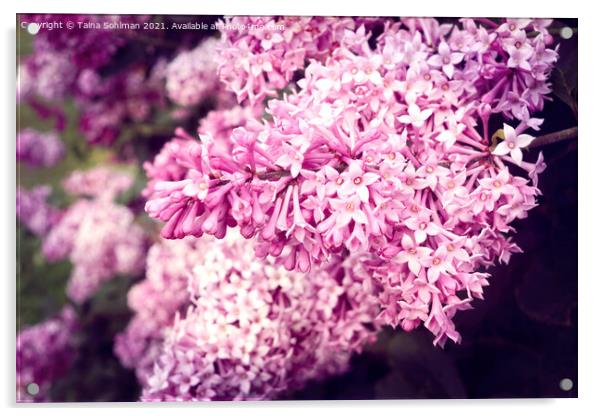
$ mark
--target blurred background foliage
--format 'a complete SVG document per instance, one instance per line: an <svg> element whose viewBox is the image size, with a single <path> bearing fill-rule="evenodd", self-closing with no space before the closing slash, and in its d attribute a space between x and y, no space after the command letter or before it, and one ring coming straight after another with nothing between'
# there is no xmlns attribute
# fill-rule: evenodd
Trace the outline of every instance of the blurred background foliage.
<svg viewBox="0 0 602 416"><path fill-rule="evenodd" d="M540 176L541 202L527 218L516 223L516 240L525 253L512 256L509 266L501 265L489 270L492 276L483 301L475 301L475 310L458 313L456 323L463 338L461 344L447 344L443 350L433 346L431 335L422 327L410 333L385 329L377 342L353 358L350 371L344 375L311 383L303 391L291 392L285 399L416 399L536 397L577 397L577 140L553 143L543 150L548 169ZM113 336L126 326L131 316L127 303L127 291L141 276L120 276L105 284L93 298L77 308L82 324L77 336L78 353L73 369L53 386L52 396L55 401L137 401L140 392L133 372L122 367L113 353ZM67 157L53 168L34 168L17 165L17 185L27 188L43 184L52 185L53 191L50 202L59 207L69 206L73 199L63 192L60 183L71 171L109 162L136 175L136 185L118 202L132 206L141 206L139 192L145 184L141 163L151 157L171 135L175 126L167 113L159 114L151 122L124 130L114 149L89 146L78 131L77 120L78 110L72 101L61 105L67 120L61 137L67 146ZM68 302L65 289L71 267L69 262L47 263L40 252L41 242L17 222L17 330L39 322L59 311ZM551 32L558 34L563 27L572 27L573 35L569 40L558 37L560 60L552 76L553 100L546 104L541 135L577 125L577 20L557 18ZM52 130L57 122L52 116L45 119L29 105L19 105L17 109L17 129L31 127L43 131ZM31 52L31 36L21 29L18 38L18 55ZM139 164L120 164L121 156L134 154ZM568 392L560 388L560 380L570 378L574 385ZM193 110L191 120L207 112L211 105ZM138 220L148 228L155 226L143 213Z"/></svg>

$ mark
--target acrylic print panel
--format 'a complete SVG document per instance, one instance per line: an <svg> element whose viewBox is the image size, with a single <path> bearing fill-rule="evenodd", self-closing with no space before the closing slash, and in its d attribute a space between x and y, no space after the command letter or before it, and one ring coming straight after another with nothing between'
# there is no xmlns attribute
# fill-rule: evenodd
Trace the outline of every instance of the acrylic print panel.
<svg viewBox="0 0 602 416"><path fill-rule="evenodd" d="M17 402L506 398L577 397L577 21L569 19L182 16L168 15L18 15L17 174Z"/></svg>

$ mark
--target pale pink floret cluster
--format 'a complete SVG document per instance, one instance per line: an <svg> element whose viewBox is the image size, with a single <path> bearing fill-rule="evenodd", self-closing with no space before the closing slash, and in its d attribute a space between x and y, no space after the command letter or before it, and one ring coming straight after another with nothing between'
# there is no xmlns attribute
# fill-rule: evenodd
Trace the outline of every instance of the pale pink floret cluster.
<svg viewBox="0 0 602 416"><path fill-rule="evenodd" d="M166 91L168 96L174 103L184 106L190 106L198 104L212 94L218 85L218 81L215 73L217 69L216 52L216 46L219 41L213 37L203 41L194 49L180 52L168 65L165 72L166 84Z"/></svg>
<svg viewBox="0 0 602 416"><path fill-rule="evenodd" d="M253 254L252 243L231 232L224 240L201 239L203 260L189 272L188 289L191 297L189 310L178 317L166 338L163 351L155 363L153 374L148 380L141 399L147 401L244 400L269 399L303 385L306 381L338 373L344 370L352 353L374 339L377 328L373 324L378 308L377 300L372 294L369 276L355 273L350 263L334 263L309 275L297 272L290 272L268 260L259 260Z"/></svg>
<svg viewBox="0 0 602 416"><path fill-rule="evenodd" d="M16 343L17 393L17 402L39 402L49 400L48 394L53 382L65 374L69 369L75 357L74 339L73 334L77 328L78 324L75 312L71 307L67 306L56 316L43 322L20 331L17 335ZM37 385L38 391L36 392L35 385Z"/></svg>
<svg viewBox="0 0 602 416"><path fill-rule="evenodd" d="M85 172L75 172L66 182L65 190L93 196L93 199L79 199L64 211L60 219L45 237L42 248L44 256L51 261L68 259L73 266L67 289L68 296L76 303L81 303L88 299L100 288L102 284L118 275L135 275L143 272L147 246L147 238L141 226L135 223L135 216L129 208L115 203L111 200L117 193L126 190L123 184L128 181L119 173L106 171L100 168ZM104 193L97 179L99 177L107 180ZM89 182L91 186L88 193L82 186Z"/></svg>
<svg viewBox="0 0 602 416"><path fill-rule="evenodd" d="M63 188L69 193L73 195L91 197L108 200L112 200L117 196L132 187L134 180L133 176L126 172L121 172L106 166L102 166L84 171L73 171L63 182Z"/></svg>
<svg viewBox="0 0 602 416"><path fill-rule="evenodd" d="M261 116L261 111L256 107L245 106L243 107L236 105L229 108L211 111L204 117L200 120L198 129L197 131L199 135L210 135L214 140L223 142L230 143L230 137L234 129L238 127L254 125L256 126L260 124L255 120Z"/></svg>
<svg viewBox="0 0 602 416"><path fill-rule="evenodd" d="M222 43L219 47L219 76L229 89L235 93L239 102L248 101L253 107L267 97L275 97L278 91L286 87L293 78L296 71L302 70L309 59L324 59L341 41L346 30L355 29L357 20L350 18L316 17L241 17L226 17L222 23Z"/></svg>
<svg viewBox="0 0 602 416"><path fill-rule="evenodd" d="M138 274L143 271L146 248L146 238L142 228L134 222L134 217L131 211L125 207L103 200L88 200L82 199L70 206L61 219L48 234L43 245L43 252L46 258L51 261L67 259L72 263L73 267L67 289L67 294L74 302L81 303L91 297L100 287L105 282L120 274L127 275Z"/></svg>
<svg viewBox="0 0 602 416"><path fill-rule="evenodd" d="M145 210L153 217L166 222L161 234L168 239L209 234L222 239L228 227L238 227L244 237L254 239L258 257L273 256L288 269L305 272L346 253L366 253L361 263L379 288L381 311L377 321L410 330L423 323L433 334L437 344L460 339L452 320L456 311L469 308L472 300L481 297L489 275L481 270L498 260L507 262L511 254L520 250L507 235L515 229L510 224L536 206L538 174L546 167L540 154L535 162L525 162L525 149L533 139L525 130L538 129L543 120L531 116L541 109L549 89L547 80L558 53L546 47L550 40L546 28L550 21L511 19L502 24L462 19L460 25L440 24L435 19L403 19L398 23L385 22L382 33L375 37L363 26L330 30L332 50L323 61L311 61L293 93L268 104L270 120L261 128L237 128L230 137L231 151L215 145L211 136L202 134L200 150L186 162L190 169L184 180L156 182ZM259 97L271 89L285 88L287 79L254 84L266 74L230 68L227 76L222 75L241 99ZM240 55L228 63L256 60L262 40L259 34L233 35L223 35ZM495 147L492 132L503 128L503 139ZM503 116L507 123L489 122Z"/></svg>
<svg viewBox="0 0 602 416"><path fill-rule="evenodd" d="M77 70L72 63L69 53L51 50L48 50L43 46L40 50L23 61L19 66L17 84L17 101L26 100L33 96L37 96L49 101L54 101L63 99L69 92L77 76Z"/></svg>
<svg viewBox="0 0 602 416"><path fill-rule="evenodd" d="M47 234L52 227L59 221L61 214L59 210L48 203L47 200L52 191L50 186L42 185L28 190L21 187L17 187L16 198L16 214L21 223L31 232L38 237L42 237Z"/></svg>
<svg viewBox="0 0 602 416"><path fill-rule="evenodd" d="M208 241L190 237L182 240L161 240L149 249L146 260L146 279L132 287L128 294L128 306L136 313L127 328L115 337L115 352L124 366L135 369L141 385L145 385L153 370L153 363L160 353L166 330L172 326L177 312L184 312L190 303L190 296L187 288L189 278L195 265L203 264Z"/></svg>

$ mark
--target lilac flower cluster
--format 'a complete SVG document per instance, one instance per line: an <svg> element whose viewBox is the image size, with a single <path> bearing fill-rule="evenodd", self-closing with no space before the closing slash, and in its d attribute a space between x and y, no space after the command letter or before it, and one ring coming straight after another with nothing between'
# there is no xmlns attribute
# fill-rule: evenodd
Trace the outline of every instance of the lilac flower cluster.
<svg viewBox="0 0 602 416"><path fill-rule="evenodd" d="M217 62L215 58L216 52L215 50L218 40L214 38L210 38L200 43L197 47L191 50L181 52L167 65L165 77L166 79L166 89L168 97L177 104L184 106L190 106L198 104L210 95L218 86L218 80L215 74L217 69Z"/></svg>
<svg viewBox="0 0 602 416"><path fill-rule="evenodd" d="M173 325L176 313L185 311L190 302L190 297L187 289L189 276L196 265L203 264L207 241L191 238L181 240L163 240L155 244L149 249L146 259L146 279L132 287L128 294L128 305L135 313L127 328L115 338L115 353L126 368L135 368L140 384L145 386L153 370L153 363L160 353L165 331Z"/></svg>
<svg viewBox="0 0 602 416"><path fill-rule="evenodd" d="M78 78L78 91L77 100L82 109L79 126L89 143L104 145L110 145L119 137L124 123L130 121L136 123L142 122L150 117L155 108L161 108L164 104L163 93L164 61L158 61L153 68L136 67L107 78L102 78L96 73L90 70L82 71Z"/></svg>
<svg viewBox="0 0 602 416"><path fill-rule="evenodd" d="M18 73L17 96L19 101L25 100L33 96L38 96L49 101L59 100L65 97L75 81L77 73L66 53L55 51L48 51L42 50L22 61L19 66Z"/></svg>
<svg viewBox="0 0 602 416"><path fill-rule="evenodd" d="M375 36L363 25L356 27L342 19L332 27L321 18L311 18L304 22L309 31L295 33L292 21L286 25L294 35L265 38L266 32L224 32L222 78L241 100L248 99L252 103L288 85L294 69L303 68L303 59L328 50L322 60L312 60L292 94L268 102L269 122L234 129L227 149L205 133L195 152L186 154L186 176L154 182L146 210L152 217L166 222L161 234L168 239L209 234L222 239L228 227L238 227L244 237L254 239L258 257L273 256L288 269L307 272L339 255L363 253L361 265L379 289L380 309L378 322L410 330L423 323L435 336L435 342L442 345L448 338L459 341L452 319L457 311L469 308L472 300L481 297L489 275L481 271L498 260L507 262L511 254L520 250L507 235L514 230L510 223L525 216L536 204L538 175L545 167L541 153L535 162L527 162L523 153L534 138L525 131L538 129L543 120L531 116L541 109L549 91L548 78L558 53L548 46L547 20L508 19L501 25L488 20L462 19L459 24L440 24L434 19L418 18L384 22L382 34ZM297 36L318 49L282 69L274 66L290 59L286 54L297 50ZM173 337L172 345L189 342L184 335ZM257 18L263 25L277 20ZM186 318L179 325L187 328Z"/></svg>
<svg viewBox="0 0 602 416"><path fill-rule="evenodd" d="M75 354L72 336L78 325L77 319L74 310L70 307L65 307L57 316L41 323L22 330L18 333L16 342L17 390L17 401L22 402L45 401L49 399L48 395L52 382L64 375L72 364Z"/></svg>
<svg viewBox="0 0 602 416"><path fill-rule="evenodd" d="M185 314L178 315L166 338L164 347L145 386L142 401L173 401L267 399L276 397L283 392L302 386L306 381L341 372L346 368L350 355L375 338L376 328L373 324L379 304L370 287L371 278L364 273L356 274L350 263L335 263L310 275L287 271L272 262L254 258L251 242L230 233L226 238L217 242L202 238L202 261L186 274L192 303Z"/></svg>
<svg viewBox="0 0 602 416"><path fill-rule="evenodd" d="M30 232L39 237L45 236L54 225L60 220L61 212L46 202L51 193L51 188L48 186L38 186L29 190L19 187L17 188L16 197L16 213L17 217Z"/></svg>
<svg viewBox="0 0 602 416"><path fill-rule="evenodd" d="M189 168L187 161L200 151L200 143L187 133L184 129L178 128L175 132L175 136L162 147L161 151L157 154L152 162L146 161L143 165L148 181L147 185L142 192L143 196L148 197L153 191L155 185L161 182L178 181L183 179L187 176Z"/></svg>
<svg viewBox="0 0 602 416"><path fill-rule="evenodd" d="M253 106L267 97L276 96L278 90L285 88L293 78L296 71L303 69L307 60L314 59L324 59L338 46L345 32L356 28L356 23L361 21L350 18L315 17L241 17L226 17L222 23L222 43L218 48L220 54L219 65L219 74L221 81L225 83L228 89L235 93L240 103L246 100Z"/></svg>
<svg viewBox="0 0 602 416"><path fill-rule="evenodd" d="M251 129L251 125L259 126L257 120L261 115L257 107L241 106L236 105L229 108L210 111L205 117L200 120L197 132L200 135L207 135L213 138L216 142L220 142L226 145L231 142L230 137L234 129L240 127L244 126Z"/></svg>
<svg viewBox="0 0 602 416"><path fill-rule="evenodd" d="M126 172L117 171L107 166L101 166L85 171L73 171L63 182L63 187L68 193L78 196L84 196L107 200L111 201L117 196L128 190L133 185L134 177Z"/></svg>
<svg viewBox="0 0 602 416"><path fill-rule="evenodd" d="M50 262L69 258L73 267L67 289L68 296L75 302L79 303L83 302L93 295L103 283L119 274L138 274L143 271L147 245L147 241L143 228L134 222L135 216L127 207L115 204L110 200L119 191L125 190L123 175L116 173L110 174L102 168L83 173L74 173L66 182L66 191L72 189L79 193L87 193L93 195L94 199L80 199L70 206L63 214L60 220L50 231L43 242L43 254ZM105 183L105 191L101 191L99 179L116 180L115 186ZM87 192L79 186L90 182L93 186Z"/></svg>
<svg viewBox="0 0 602 416"><path fill-rule="evenodd" d="M65 146L59 136L54 132L40 132L30 128L26 128L18 132L17 136L16 153L17 160L26 163L31 166L38 167L50 167L55 165L65 156Z"/></svg>
<svg viewBox="0 0 602 416"><path fill-rule="evenodd" d="M195 165L194 159L200 156L202 149L202 144L183 129L178 127L173 138L164 145L152 162L148 161L143 165L148 181L147 185L141 195L149 197L157 183L162 182L180 181L187 178L190 171ZM255 108L235 106L228 109L222 109L211 111L199 121L198 134L208 134L212 140L210 146L220 148L224 153L232 150L230 136L234 129L243 126L250 128L258 128L262 126L255 120L259 115Z"/></svg>
<svg viewBox="0 0 602 416"><path fill-rule="evenodd" d="M41 28L34 41L34 52L22 61L20 67L20 98L26 98L31 93L49 100L62 99L75 85L80 71L87 70L96 70L107 64L121 46L125 44L131 33L125 30L114 30L101 28L105 23L114 23L118 22L129 23L146 21L148 17L135 15L121 16L99 15L21 15L22 20L30 23L61 22L65 28L67 23L75 21L85 24L100 24L101 29L93 29L76 27L69 30L49 30Z"/></svg>
<svg viewBox="0 0 602 416"><path fill-rule="evenodd" d="M22 19L30 23L51 21L64 23L76 21L82 24L101 26L93 29L78 26L71 30L47 30L42 28L34 39L33 53L20 60L18 72L18 99L22 101L35 102L37 98L53 101L64 100L69 94L74 97L81 112L79 126L89 143L95 144L110 145L117 139L125 122L141 122L150 116L154 108L163 106L163 86L166 61L158 60L150 63L128 65L120 71L105 71L120 48L136 37L136 31L124 29L107 29L104 24L140 23L148 20L149 16L71 15L23 15ZM37 102L38 107L45 105Z"/></svg>

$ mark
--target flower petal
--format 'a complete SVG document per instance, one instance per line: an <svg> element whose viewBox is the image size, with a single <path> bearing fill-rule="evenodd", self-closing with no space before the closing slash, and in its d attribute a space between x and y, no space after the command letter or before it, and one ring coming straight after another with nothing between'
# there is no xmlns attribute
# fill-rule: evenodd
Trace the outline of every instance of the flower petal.
<svg viewBox="0 0 602 416"><path fill-rule="evenodd" d="M370 172L368 172L363 175L363 181L365 185L370 185L376 182L380 177L378 174Z"/></svg>
<svg viewBox="0 0 602 416"><path fill-rule="evenodd" d="M510 150L506 142L505 141L501 141L491 153L495 155L501 156L504 155L508 154L510 151Z"/></svg>
<svg viewBox="0 0 602 416"><path fill-rule="evenodd" d="M353 219L354 219L356 223L367 224L368 222L368 220L366 214L361 209L357 209L353 214Z"/></svg>
<svg viewBox="0 0 602 416"><path fill-rule="evenodd" d="M517 136L516 142L519 147L523 148L528 146L528 145L536 138L532 136L527 134L521 134Z"/></svg>
<svg viewBox="0 0 602 416"><path fill-rule="evenodd" d="M510 152L510 153L513 160L518 163L520 164L522 161L523 156L521 151L520 148L516 147Z"/></svg>
<svg viewBox="0 0 602 416"><path fill-rule="evenodd" d="M417 276L419 274L421 267L420 263L413 257L409 257L408 262L408 266L411 272Z"/></svg>
<svg viewBox="0 0 602 416"><path fill-rule="evenodd" d="M511 140L515 138L516 137L516 133L514 128L505 123L503 125L504 138L507 140Z"/></svg>
<svg viewBox="0 0 602 416"><path fill-rule="evenodd" d="M357 188L357 191L356 191L359 197L362 202L368 202L369 198L369 191L367 187L365 186L361 186Z"/></svg>

